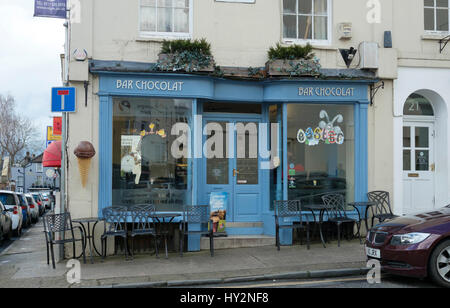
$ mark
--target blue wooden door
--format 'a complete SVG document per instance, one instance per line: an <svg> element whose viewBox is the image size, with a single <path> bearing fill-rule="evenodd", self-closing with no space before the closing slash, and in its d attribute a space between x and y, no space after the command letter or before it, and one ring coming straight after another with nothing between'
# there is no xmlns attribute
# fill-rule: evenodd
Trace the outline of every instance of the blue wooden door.
<svg viewBox="0 0 450 308"><path fill-rule="evenodd" d="M227 213L227 222L260 222L262 209L261 202L261 174L259 166L259 137L258 133L260 118L230 116L226 117L205 117L203 123L204 130L203 170L202 182L204 189L203 194L205 201L209 201L210 193L214 191L227 192L229 196L229 201ZM222 146L216 143L222 141ZM222 133L217 131L222 129Z"/></svg>

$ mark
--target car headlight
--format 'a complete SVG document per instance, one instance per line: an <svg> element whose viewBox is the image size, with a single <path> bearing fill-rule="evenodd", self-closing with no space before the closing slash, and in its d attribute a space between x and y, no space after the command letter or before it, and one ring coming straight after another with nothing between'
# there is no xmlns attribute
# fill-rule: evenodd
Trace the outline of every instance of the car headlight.
<svg viewBox="0 0 450 308"><path fill-rule="evenodd" d="M408 245L417 244L422 242L428 238L431 234L427 233L408 233L410 234L394 235L391 241L391 245L397 246L400 245Z"/></svg>

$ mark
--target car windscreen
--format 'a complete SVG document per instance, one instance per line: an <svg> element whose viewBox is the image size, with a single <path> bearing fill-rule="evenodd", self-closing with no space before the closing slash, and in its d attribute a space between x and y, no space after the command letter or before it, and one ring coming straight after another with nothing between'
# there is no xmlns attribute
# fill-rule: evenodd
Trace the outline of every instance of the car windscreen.
<svg viewBox="0 0 450 308"><path fill-rule="evenodd" d="M27 206L27 203L24 197L25 196L19 195L18 195L21 207L22 206Z"/></svg>
<svg viewBox="0 0 450 308"><path fill-rule="evenodd" d="M26 198L28 202L28 204L33 204L32 198L30 197L26 197Z"/></svg>
<svg viewBox="0 0 450 308"><path fill-rule="evenodd" d="M4 205L15 206L16 204L15 200L14 195L5 193L0 193L0 200Z"/></svg>
<svg viewBox="0 0 450 308"><path fill-rule="evenodd" d="M40 201L41 199L39 195L37 195L33 194L33 196L36 201Z"/></svg>

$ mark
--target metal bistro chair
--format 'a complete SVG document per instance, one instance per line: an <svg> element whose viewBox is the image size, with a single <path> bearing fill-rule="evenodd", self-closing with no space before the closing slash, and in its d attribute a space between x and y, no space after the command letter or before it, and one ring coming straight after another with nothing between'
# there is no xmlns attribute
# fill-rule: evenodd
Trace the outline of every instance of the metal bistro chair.
<svg viewBox="0 0 450 308"><path fill-rule="evenodd" d="M322 199L326 208L321 214L320 220L323 224L323 218L325 211L328 215L328 222L333 223L337 225L338 243L338 247L340 247L341 229L341 225L345 223L356 223L358 228L358 232L357 233L361 244L360 225L360 219L356 220L348 217L345 208L345 197L341 194L328 194L323 196L322 195Z"/></svg>
<svg viewBox="0 0 450 308"><path fill-rule="evenodd" d="M210 219L209 206L207 205L185 205L183 211L183 219L180 225L180 256L183 256L184 243L184 239L185 235L193 235L208 236L210 240L210 249L211 257L214 257L214 236L212 223ZM200 230L189 230L189 224L196 224L200 225Z"/></svg>
<svg viewBox="0 0 450 308"><path fill-rule="evenodd" d="M156 256L159 257L157 236L156 225L151 217L155 214L156 210L155 205L138 205L131 208L132 226L130 234L132 239L131 244L131 257L134 258L134 238L137 236L152 235L154 236Z"/></svg>
<svg viewBox="0 0 450 308"><path fill-rule="evenodd" d="M59 214L47 214L43 217L44 231L46 241L47 255L47 264L49 264L49 253L51 253L52 263L53 269L55 269L54 246L56 244L61 244L72 243L73 247L73 258L76 259L75 243L78 241L82 241L82 254L84 263L86 263L85 248L85 236L83 231L81 227L73 227L70 212ZM79 229L81 234L81 238L77 239L74 234L74 229ZM56 233L65 233L62 239L58 240L55 238ZM66 231L70 231L71 238L66 239L65 236Z"/></svg>
<svg viewBox="0 0 450 308"><path fill-rule="evenodd" d="M128 212L126 208L122 207L109 207L103 209L104 231L103 235L101 236L102 250L102 260L104 260L106 256L107 250L107 238L110 237L114 237L114 238L118 236L123 238L124 244L125 250L124 248L125 259L128 260L127 251L128 253L127 238L127 232L128 234L127 226L127 222Z"/></svg>
<svg viewBox="0 0 450 308"><path fill-rule="evenodd" d="M372 191L367 194L369 200L376 203L375 207L371 207L372 212L371 227L373 227L375 218L379 220L380 223L382 223L386 220L391 219L398 217L397 215L394 215L391 208L389 192L383 191Z"/></svg>
<svg viewBox="0 0 450 308"><path fill-rule="evenodd" d="M281 201L277 200L278 201L274 201L275 214L276 234L276 245L279 252L280 250L280 230L287 229L291 229L302 230L300 231L306 230L307 236L307 249L310 250L310 233L309 222L306 218L306 221L303 221L301 204L300 200ZM296 224L282 225L283 221L287 218L300 218L300 224Z"/></svg>

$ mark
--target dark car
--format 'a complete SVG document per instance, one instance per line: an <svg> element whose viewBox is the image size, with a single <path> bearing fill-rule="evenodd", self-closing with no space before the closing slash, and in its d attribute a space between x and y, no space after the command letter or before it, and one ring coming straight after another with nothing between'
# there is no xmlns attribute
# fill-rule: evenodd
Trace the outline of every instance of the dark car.
<svg viewBox="0 0 450 308"><path fill-rule="evenodd" d="M0 242L5 239L10 239L12 236L12 231L13 233L12 226L12 220L5 206L0 202Z"/></svg>
<svg viewBox="0 0 450 308"><path fill-rule="evenodd" d="M440 210L398 218L385 223L380 224L371 229L367 237L366 244L366 252L369 259L376 259L381 261L382 270L392 274L422 278L429 277L441 286L450 287L450 205Z"/></svg>

